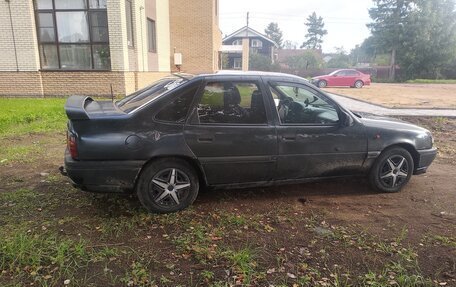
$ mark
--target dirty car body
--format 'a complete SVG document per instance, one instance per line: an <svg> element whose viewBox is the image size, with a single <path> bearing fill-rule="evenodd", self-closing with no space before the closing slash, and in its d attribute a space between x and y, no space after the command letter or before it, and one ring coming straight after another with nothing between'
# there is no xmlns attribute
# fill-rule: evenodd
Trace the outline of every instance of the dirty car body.
<svg viewBox="0 0 456 287"><path fill-rule="evenodd" d="M252 72L244 73L220 73L195 76L170 76L117 102L107 101L94 101L91 97L71 96L65 106L68 117L68 146L65 153L65 170L74 185L84 190L99 192L119 192L136 191L145 207L154 212L171 212L184 208L193 202L200 186L223 187L242 187L293 183L331 177L366 175L372 177L374 187L383 191L397 191L407 182L411 175L425 172L437 154L431 134L427 130L405 122L390 119L361 117L346 109L329 96L302 78L284 74Z"/></svg>

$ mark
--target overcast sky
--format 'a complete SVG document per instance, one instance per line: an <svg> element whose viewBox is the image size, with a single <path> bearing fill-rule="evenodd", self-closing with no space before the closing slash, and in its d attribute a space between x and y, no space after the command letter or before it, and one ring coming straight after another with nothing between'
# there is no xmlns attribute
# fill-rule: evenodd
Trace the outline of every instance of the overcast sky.
<svg viewBox="0 0 456 287"><path fill-rule="evenodd" d="M284 35L282 39L294 41L298 43L298 48L302 43L307 32L305 24L307 16L315 11L318 16L324 17L325 29L329 32L323 39L323 52L333 52L335 47L339 47L343 46L347 52L368 37L370 33L365 25L370 21L368 10L372 5L372 0L321 0L317 1L299 0L220 0L220 27L224 36L230 34L236 30L246 25L246 13L250 11L250 27L262 33L269 22L277 22Z"/></svg>

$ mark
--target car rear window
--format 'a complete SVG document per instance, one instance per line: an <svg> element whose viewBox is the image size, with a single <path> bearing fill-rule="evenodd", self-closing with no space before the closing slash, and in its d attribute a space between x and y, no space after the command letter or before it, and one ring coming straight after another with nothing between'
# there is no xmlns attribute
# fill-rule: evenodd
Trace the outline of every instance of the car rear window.
<svg viewBox="0 0 456 287"><path fill-rule="evenodd" d="M123 111L129 113L148 103L166 93L173 90L181 85L188 80L187 79L170 77L171 78L165 78L158 81L149 86L146 87L133 93L121 100L116 102L117 107Z"/></svg>

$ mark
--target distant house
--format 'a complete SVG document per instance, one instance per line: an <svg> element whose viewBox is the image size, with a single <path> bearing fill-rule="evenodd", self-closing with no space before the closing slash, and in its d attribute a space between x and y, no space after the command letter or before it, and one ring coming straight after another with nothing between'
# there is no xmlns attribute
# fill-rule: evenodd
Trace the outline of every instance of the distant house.
<svg viewBox="0 0 456 287"><path fill-rule="evenodd" d="M227 69L242 69L242 55L243 47L242 49L243 39L249 39L249 47L250 53L257 53L265 56L271 59L272 64L276 59L276 52L279 47L277 43L267 37L267 36L260 33L249 27L246 26L225 37L222 41L222 52L227 55L227 61L229 62L222 65L229 68Z"/></svg>

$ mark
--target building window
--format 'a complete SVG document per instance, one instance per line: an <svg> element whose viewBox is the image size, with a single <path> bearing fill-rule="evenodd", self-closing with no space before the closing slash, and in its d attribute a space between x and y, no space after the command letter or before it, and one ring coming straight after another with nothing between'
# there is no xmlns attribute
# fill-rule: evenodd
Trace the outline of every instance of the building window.
<svg viewBox="0 0 456 287"><path fill-rule="evenodd" d="M156 53L157 52L156 41L156 26L155 21L148 18L147 20L147 24L148 42L148 51L152 53Z"/></svg>
<svg viewBox="0 0 456 287"><path fill-rule="evenodd" d="M41 66L42 69L83 70L109 70L111 62L110 59L108 27L106 5L107 0L35 0L35 4L37 28Z"/></svg>
<svg viewBox="0 0 456 287"><path fill-rule="evenodd" d="M241 69L242 67L242 59L240 58L234 58L233 62L234 60L234 63L233 68L236 69Z"/></svg>
<svg viewBox="0 0 456 287"><path fill-rule="evenodd" d="M242 45L242 39L238 39L234 41L233 40L232 45Z"/></svg>
<svg viewBox="0 0 456 287"><path fill-rule="evenodd" d="M255 39L253 39L252 42L251 46L256 48L260 48L264 45L262 45L262 41Z"/></svg>
<svg viewBox="0 0 456 287"><path fill-rule="evenodd" d="M127 32L127 43L129 47L134 47L134 43L133 24L133 12L132 3L130 0L126 0L126 12Z"/></svg>

